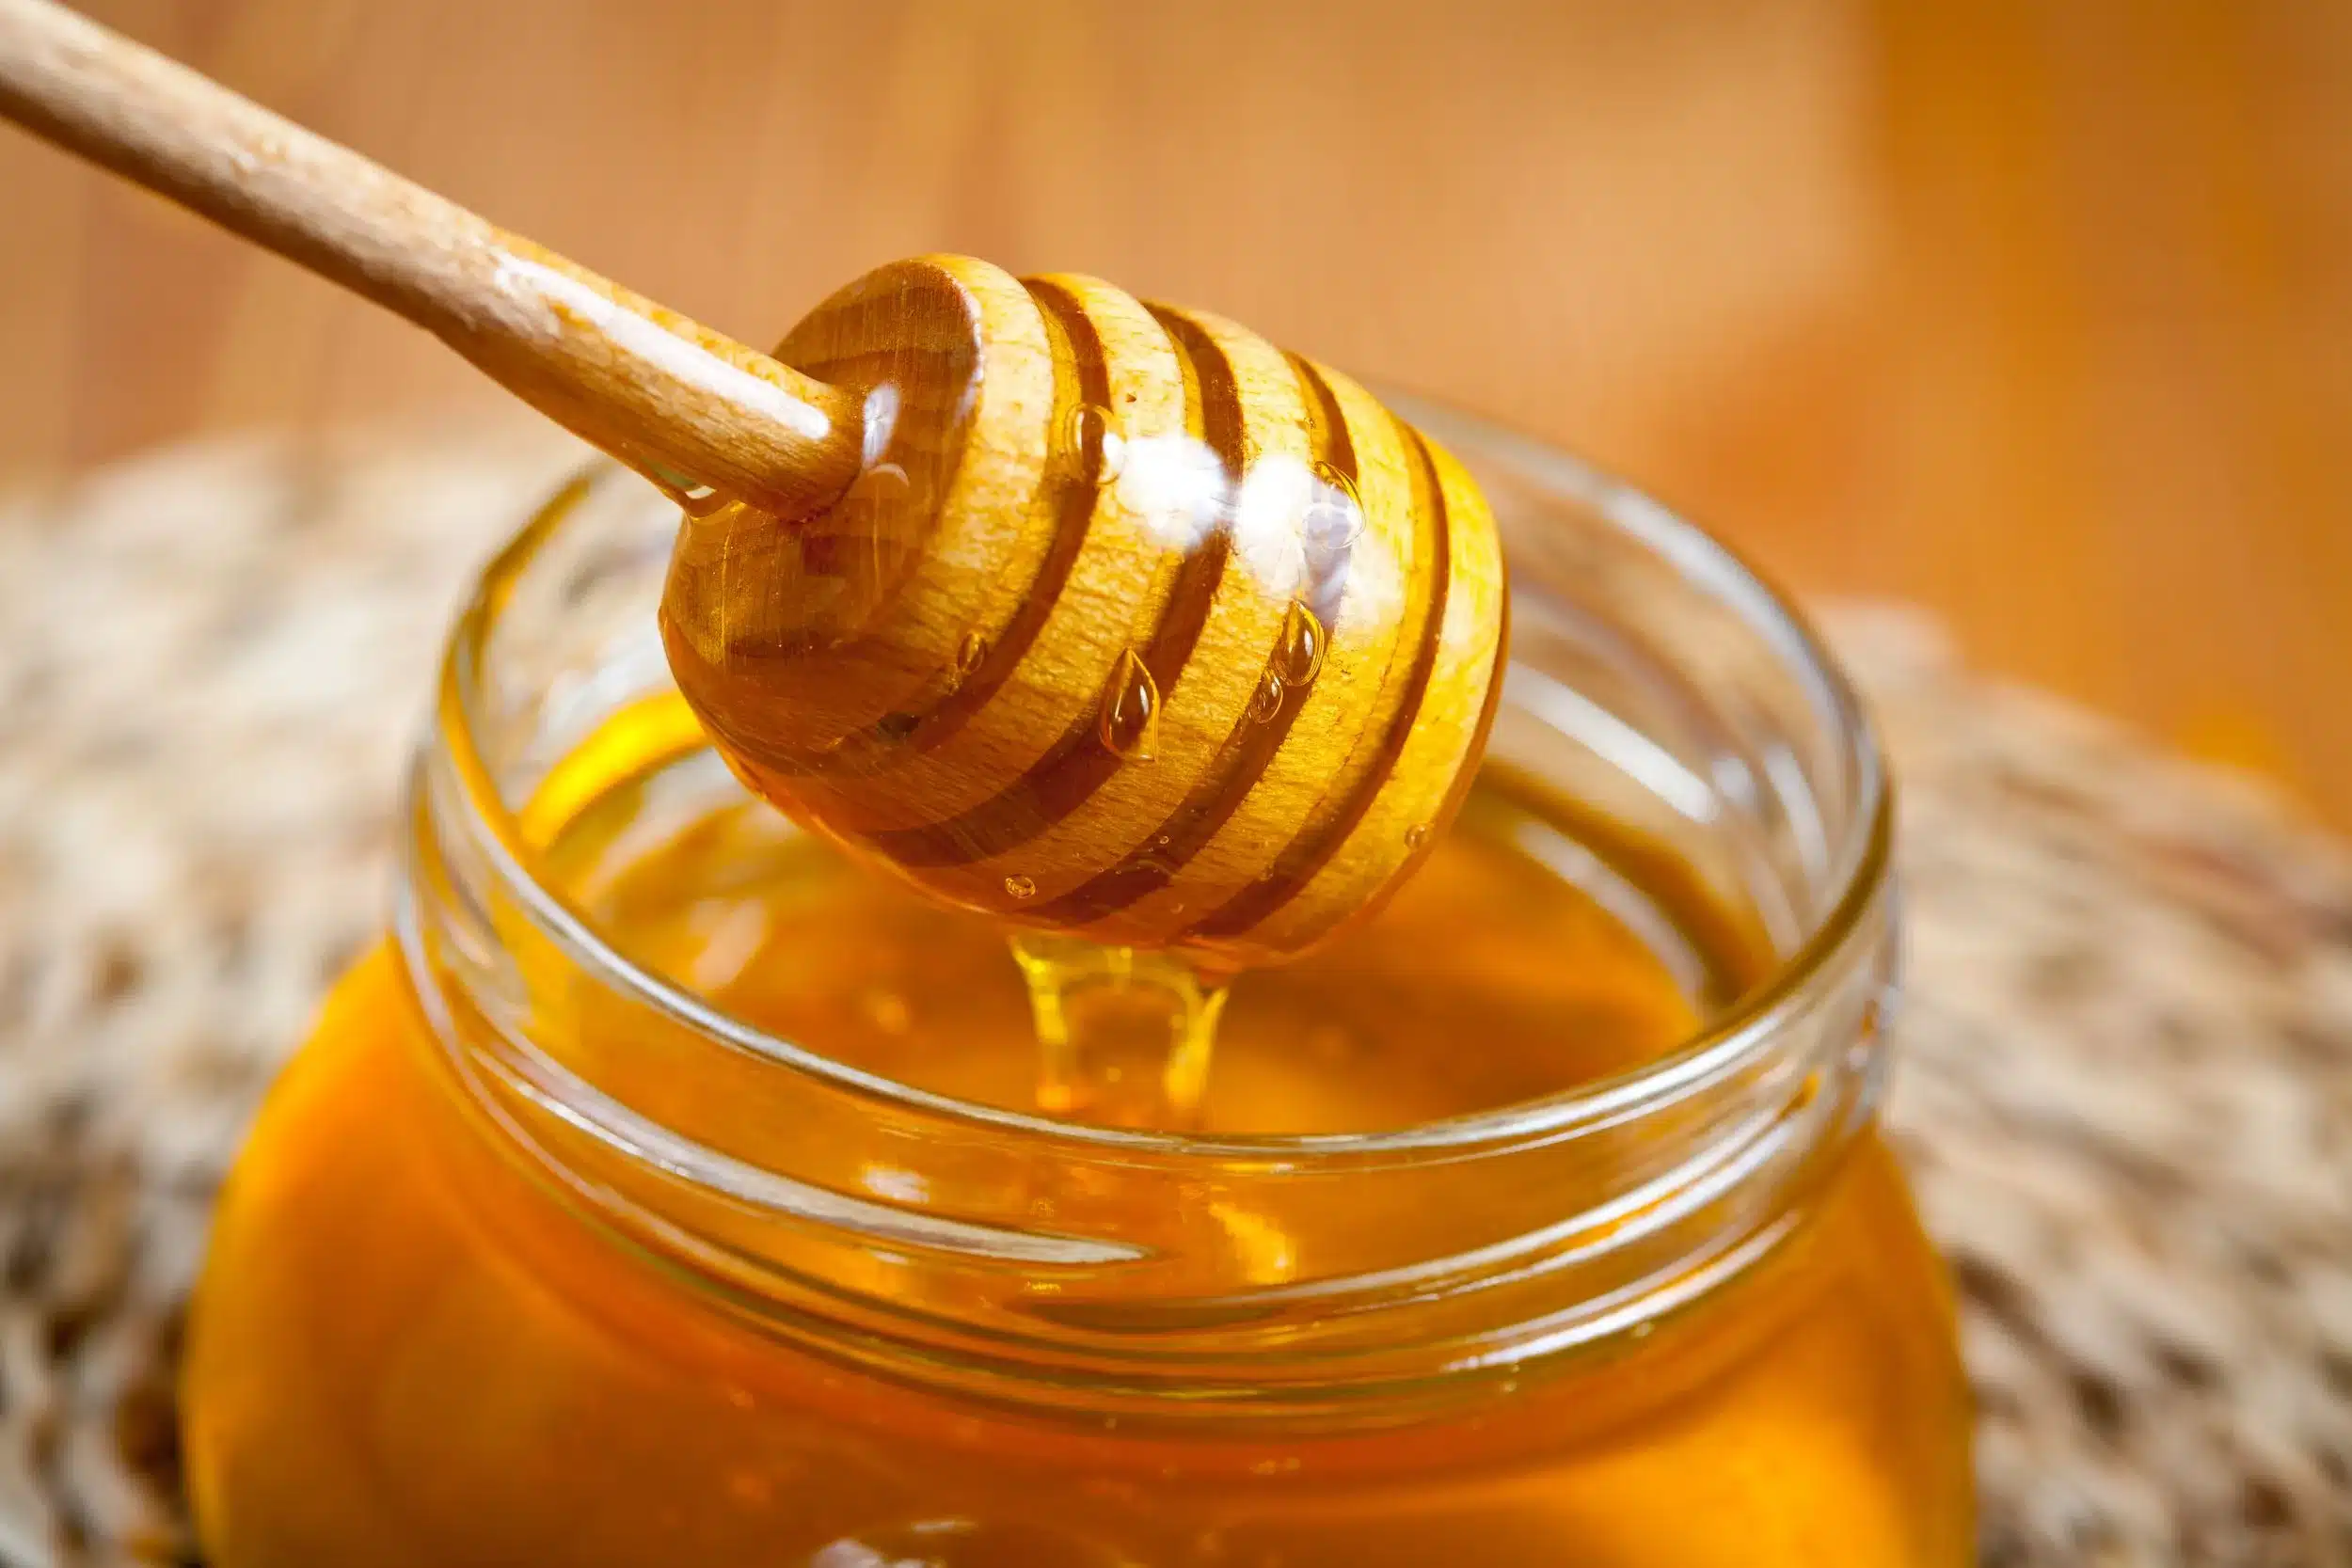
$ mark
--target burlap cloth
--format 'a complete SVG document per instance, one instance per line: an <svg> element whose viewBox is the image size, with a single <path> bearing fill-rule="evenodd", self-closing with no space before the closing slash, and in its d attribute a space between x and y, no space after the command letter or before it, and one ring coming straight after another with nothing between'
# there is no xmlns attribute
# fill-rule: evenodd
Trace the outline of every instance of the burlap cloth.
<svg viewBox="0 0 2352 1568"><path fill-rule="evenodd" d="M373 932L385 901L388 808L449 610L469 570L576 453L543 436L473 431L218 444L173 450L68 483L0 499L0 1560L11 1564L182 1560L170 1382L179 1305L199 1255L209 1198L260 1091L340 964ZM2169 759L2099 721L1967 674L1916 616L1845 609L1829 620L1884 721L1900 778L1914 964L1891 1117L1965 1297L1965 1341L1979 1408L1987 1563L2352 1563L2352 861L2249 784Z"/></svg>

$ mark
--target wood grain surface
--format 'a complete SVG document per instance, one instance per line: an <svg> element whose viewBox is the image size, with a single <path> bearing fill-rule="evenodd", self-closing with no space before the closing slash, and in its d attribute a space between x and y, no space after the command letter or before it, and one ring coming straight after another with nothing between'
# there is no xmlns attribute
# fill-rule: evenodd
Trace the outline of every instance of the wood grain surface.
<svg viewBox="0 0 2352 1568"><path fill-rule="evenodd" d="M1139 300L1104 280L1062 273L1018 279L984 260L940 255L893 262L850 283L798 324L777 348L783 363L862 398L871 462L836 503L785 523L751 505L721 504L685 523L660 601L662 639L680 689L739 778L762 797L945 900L1033 930L1186 954L1201 971L1227 974L1295 956L1384 902L1462 805L1500 696L1506 618L1501 541L1486 499L1454 456L1401 421L1357 383L1214 314Z"/></svg>
<svg viewBox="0 0 2352 1568"><path fill-rule="evenodd" d="M2097 702L2192 750L2268 768L2339 822L2352 821L2352 707L2336 697L2352 630L2352 10L2306 0L1913 0L1388 4L1208 0L1178 8L1081 0L88 0L87 10L505 224L748 341L764 342L841 282L895 255L961 249L1022 271L1074 269L1219 310L1315 357L1431 391L1565 441L1641 481L1804 588L1904 594L1945 610L1980 659ZM0 475L71 468L199 428L334 420L441 404L489 417L498 396L432 341L20 136L0 148Z"/></svg>

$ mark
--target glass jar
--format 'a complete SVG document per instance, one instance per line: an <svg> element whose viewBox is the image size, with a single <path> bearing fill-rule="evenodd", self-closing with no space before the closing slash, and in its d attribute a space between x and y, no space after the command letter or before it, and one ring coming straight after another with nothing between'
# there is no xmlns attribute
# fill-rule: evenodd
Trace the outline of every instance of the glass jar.
<svg viewBox="0 0 2352 1568"><path fill-rule="evenodd" d="M626 957L541 872L552 828L629 765L612 725L668 685L652 613L675 523L657 496L604 466L574 481L488 567L451 637L435 722L415 764L391 938L343 979L262 1112L225 1195L190 1329L184 1439L200 1536L216 1568L436 1564L1311 1568L1311 1564L1956 1565L1972 1554L1968 1413L1945 1282L1874 1120L1897 952L1886 782L1853 694L1789 609L1708 537L1567 458L1438 409L1401 405L1476 472L1499 514L1514 571L1514 659L1489 756L1608 815L1756 926L1775 959L1771 975L1662 1059L1545 1100L1378 1132L1227 1138L1074 1125L900 1085L763 1033Z"/></svg>

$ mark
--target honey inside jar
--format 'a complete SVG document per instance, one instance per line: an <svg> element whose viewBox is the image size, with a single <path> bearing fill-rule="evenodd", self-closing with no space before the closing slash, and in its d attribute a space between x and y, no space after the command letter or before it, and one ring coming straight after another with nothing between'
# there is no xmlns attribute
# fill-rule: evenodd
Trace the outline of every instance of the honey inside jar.
<svg viewBox="0 0 2352 1568"><path fill-rule="evenodd" d="M546 875L624 955L761 1030L896 1082L984 1104L1127 1126L1226 1133L1343 1133L1402 1127L1531 1101L1635 1068L1681 1045L1703 1019L1759 979L1770 957L1667 858L1619 839L1528 782L1502 775L1473 792L1466 818L1378 917L1296 965L1243 975L1202 1030L1200 1083L1169 1091L1184 1039L1189 977L1148 956L1024 940L1019 966L993 921L936 906L851 861L739 790L701 745L664 754L691 726L673 699L617 718L550 783L548 800L592 799L548 834ZM1040 1006L1066 1012L1071 1059L1056 1064L1040 1043Z"/></svg>
<svg viewBox="0 0 2352 1568"><path fill-rule="evenodd" d="M705 749L674 690L612 699L638 644L596 642L595 561L556 556L494 571L484 599L585 645L578 661L474 627L413 796L395 940L347 975L262 1114L225 1196L188 1344L186 1459L204 1549L216 1565L776 1564L793 1568L1319 1568L1323 1565L1952 1565L1972 1553L1965 1399L1942 1275L1870 1117L1884 898L1855 900L1790 979L1791 921L1555 763L1562 704L1524 680L1463 812L1393 902L1297 964L1236 979L1202 1053L1182 1024L1200 1001L1151 961L1033 949L1025 967L988 920L934 909L755 804ZM1067 1015L1067 1050L1041 1049L1041 972ZM1605 724L1589 752L1667 776ZM1530 617L1531 657L1563 666Z"/></svg>

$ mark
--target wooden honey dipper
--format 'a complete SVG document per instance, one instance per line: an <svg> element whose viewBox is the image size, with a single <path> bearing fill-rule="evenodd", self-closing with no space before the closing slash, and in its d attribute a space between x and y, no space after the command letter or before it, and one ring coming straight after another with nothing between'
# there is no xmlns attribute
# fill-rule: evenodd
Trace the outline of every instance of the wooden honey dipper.
<svg viewBox="0 0 2352 1568"><path fill-rule="evenodd" d="M1352 382L1212 315L1143 303L1090 277L1017 278L977 260L931 256L885 265L826 300L764 356L506 231L45 0L0 0L0 113L424 325L512 391L679 498L686 513L660 613L678 684L739 778L772 803L943 899L1030 927L1178 953L1216 972L1290 958L1385 899L1440 832L1464 795L1494 709L1506 639L1502 563L1490 514L1465 470Z"/></svg>

